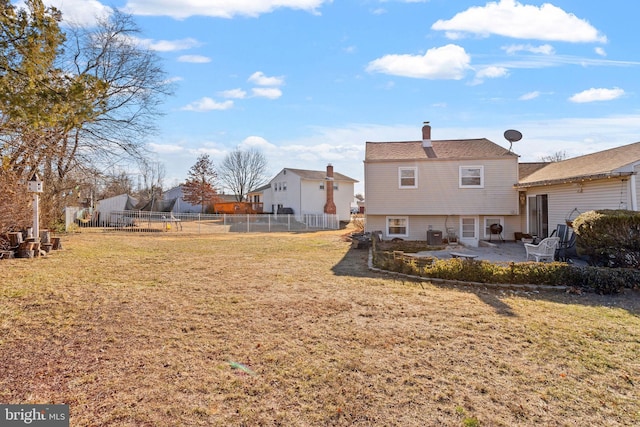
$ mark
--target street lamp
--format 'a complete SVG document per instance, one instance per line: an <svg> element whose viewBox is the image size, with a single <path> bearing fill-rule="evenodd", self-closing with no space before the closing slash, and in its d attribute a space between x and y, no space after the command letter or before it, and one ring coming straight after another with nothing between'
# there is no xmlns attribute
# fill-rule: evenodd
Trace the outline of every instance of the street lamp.
<svg viewBox="0 0 640 427"><path fill-rule="evenodd" d="M34 208L33 231L33 236L38 242L39 236L39 193L43 193L43 182L39 178L35 171L31 178L28 182L28 191L34 194Z"/></svg>

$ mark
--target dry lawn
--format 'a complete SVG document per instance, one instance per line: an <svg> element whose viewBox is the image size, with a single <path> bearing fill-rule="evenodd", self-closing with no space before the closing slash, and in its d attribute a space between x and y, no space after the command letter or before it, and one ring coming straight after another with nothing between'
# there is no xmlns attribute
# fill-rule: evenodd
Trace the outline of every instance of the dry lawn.
<svg viewBox="0 0 640 427"><path fill-rule="evenodd" d="M619 296L577 295L471 289L410 282L366 270L366 252L352 249L340 236L345 231L291 234L235 234L191 235L172 233L149 235L85 233L63 237L64 250L42 259L0 261L0 403L69 403L72 426L352 426L531 426L627 426L640 424L640 295L635 291Z"/></svg>

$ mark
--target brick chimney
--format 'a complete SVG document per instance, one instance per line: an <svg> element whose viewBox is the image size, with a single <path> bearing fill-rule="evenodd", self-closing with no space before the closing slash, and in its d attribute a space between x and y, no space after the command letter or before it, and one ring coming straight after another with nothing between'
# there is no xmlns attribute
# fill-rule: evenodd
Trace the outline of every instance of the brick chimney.
<svg viewBox="0 0 640 427"><path fill-rule="evenodd" d="M422 132L423 140L422 144L423 148L432 147L431 138L431 127L428 122L424 122L424 126L422 128Z"/></svg>
<svg viewBox="0 0 640 427"><path fill-rule="evenodd" d="M325 184L326 198L326 202L324 206L324 213L329 214L336 214L336 206L334 202L334 181L333 166L330 164L328 164L326 170L326 180Z"/></svg>

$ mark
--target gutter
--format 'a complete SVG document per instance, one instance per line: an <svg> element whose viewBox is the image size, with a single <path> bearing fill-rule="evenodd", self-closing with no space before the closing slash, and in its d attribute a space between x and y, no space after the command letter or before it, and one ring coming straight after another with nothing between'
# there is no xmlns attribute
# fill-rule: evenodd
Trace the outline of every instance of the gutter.
<svg viewBox="0 0 640 427"><path fill-rule="evenodd" d="M571 177L537 181L531 182L518 183L514 185L514 188L526 188L538 186L545 186L557 184L564 184L588 181L602 179L619 178L631 176L635 175L635 172L618 172L612 173L608 172L599 174Z"/></svg>

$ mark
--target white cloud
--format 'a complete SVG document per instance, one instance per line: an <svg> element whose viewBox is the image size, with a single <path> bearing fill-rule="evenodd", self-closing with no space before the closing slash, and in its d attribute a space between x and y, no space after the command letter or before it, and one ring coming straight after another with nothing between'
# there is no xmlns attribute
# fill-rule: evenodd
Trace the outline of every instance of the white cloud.
<svg viewBox="0 0 640 427"><path fill-rule="evenodd" d="M617 88L610 89L602 88L592 88L575 94L569 98L569 101L577 103L585 103L599 101L608 101L616 99L622 97L625 93L623 89Z"/></svg>
<svg viewBox="0 0 640 427"><path fill-rule="evenodd" d="M596 54L597 54L604 57L605 56L607 56L607 54L603 47L596 47L594 50Z"/></svg>
<svg viewBox="0 0 640 427"><path fill-rule="evenodd" d="M449 79L458 80L463 78L466 70L469 69L470 57L462 47L452 44L441 47L429 49L424 55L390 54L374 60L369 63L366 68L367 71L414 78L433 79Z"/></svg>
<svg viewBox="0 0 640 427"><path fill-rule="evenodd" d="M207 63L211 62L211 58L205 56L199 55L183 55L177 58L179 62L192 63Z"/></svg>
<svg viewBox="0 0 640 427"><path fill-rule="evenodd" d="M241 148L252 149L256 149L264 151L268 151L277 150L278 148L277 146L269 142L265 138L258 136L249 136L243 140L239 146Z"/></svg>
<svg viewBox="0 0 640 427"><path fill-rule="evenodd" d="M178 145L172 144L163 144L149 143L148 146L151 151L162 154L169 154L182 152L184 151L184 147Z"/></svg>
<svg viewBox="0 0 640 427"><path fill-rule="evenodd" d="M509 72L507 68L496 66L489 66L479 70L476 74L476 78L482 79L487 78L498 78L508 76Z"/></svg>
<svg viewBox="0 0 640 427"><path fill-rule="evenodd" d="M248 81L260 86L281 86L284 82L284 77L270 77L266 76L263 72L257 71L251 75L248 79Z"/></svg>
<svg viewBox="0 0 640 427"><path fill-rule="evenodd" d="M232 108L234 104L233 101L229 100L222 102L218 102L208 97L204 97L199 100L194 102L193 102L182 108L182 110L188 111L203 112L215 110L226 110Z"/></svg>
<svg viewBox="0 0 640 427"><path fill-rule="evenodd" d="M587 21L579 18L550 3L545 3L539 7L532 5L524 5L514 0L501 0L497 2L490 2L483 6L475 6L457 14L451 20L438 20L432 25L431 29L452 32L454 37L459 37L457 33L468 33L487 36L492 34L519 39L550 40L569 42L606 42L606 36L602 35Z"/></svg>
<svg viewBox="0 0 640 427"><path fill-rule="evenodd" d="M223 97L223 98L244 99L247 95L246 91L243 90L239 88L235 88L237 89L232 89L219 92L219 95Z"/></svg>
<svg viewBox="0 0 640 427"><path fill-rule="evenodd" d="M253 96L258 97L262 97L270 99L276 99L281 97L282 95L282 91L278 88L252 88L252 90Z"/></svg>
<svg viewBox="0 0 640 427"><path fill-rule="evenodd" d="M225 18L231 18L235 16L245 16L256 17L262 14L269 13L279 8L284 8L302 10L315 14L319 14L318 9L325 3L332 0L254 0L232 1L192 0L187 1L153 0L127 0L124 10L135 15L162 16L169 16L175 19L183 19L193 16L203 16Z"/></svg>
<svg viewBox="0 0 640 427"><path fill-rule="evenodd" d="M540 96L540 92L538 91L534 91L523 94L517 99L525 101L534 99L539 97Z"/></svg>
<svg viewBox="0 0 640 427"><path fill-rule="evenodd" d="M532 53L547 55L551 55L555 54L555 49L551 45L547 44L542 45L538 46L533 46L528 44L526 45L521 44L519 45L515 45L505 46L501 48L508 54L514 54L520 51L524 51Z"/></svg>
<svg viewBox="0 0 640 427"><path fill-rule="evenodd" d="M138 43L145 46L150 49L156 51L163 52L167 52L185 50L200 46L202 44L195 39L191 38L184 38L186 39L172 40L163 40L141 39L137 39Z"/></svg>

